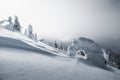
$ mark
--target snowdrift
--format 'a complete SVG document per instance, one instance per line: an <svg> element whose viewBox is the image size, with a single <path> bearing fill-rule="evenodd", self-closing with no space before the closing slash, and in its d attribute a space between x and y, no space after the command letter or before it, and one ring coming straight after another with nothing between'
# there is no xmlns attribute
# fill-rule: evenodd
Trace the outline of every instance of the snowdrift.
<svg viewBox="0 0 120 80"><path fill-rule="evenodd" d="M21 49L28 50L36 52L47 55L55 55L53 56L57 55L61 55L64 56L62 55L66 56L53 48L39 41L37 41L33 40L22 34L18 32L14 32L3 28L1 26L0 28L0 47L4 47L15 48Z"/></svg>

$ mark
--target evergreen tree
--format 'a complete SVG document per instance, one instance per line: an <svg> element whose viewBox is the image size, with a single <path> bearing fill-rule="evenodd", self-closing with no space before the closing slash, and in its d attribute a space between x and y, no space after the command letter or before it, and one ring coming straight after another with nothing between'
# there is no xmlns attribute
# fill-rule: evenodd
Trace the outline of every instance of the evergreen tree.
<svg viewBox="0 0 120 80"><path fill-rule="evenodd" d="M12 23L12 19L10 15L8 18L8 22L11 24Z"/></svg>
<svg viewBox="0 0 120 80"><path fill-rule="evenodd" d="M58 48L58 45L56 41L55 42L54 44L55 48Z"/></svg>
<svg viewBox="0 0 120 80"><path fill-rule="evenodd" d="M14 27L13 25L14 30L21 32L21 27L17 16L15 16Z"/></svg>
<svg viewBox="0 0 120 80"><path fill-rule="evenodd" d="M34 38L33 29L31 24L29 24L28 27L28 37L32 39Z"/></svg>

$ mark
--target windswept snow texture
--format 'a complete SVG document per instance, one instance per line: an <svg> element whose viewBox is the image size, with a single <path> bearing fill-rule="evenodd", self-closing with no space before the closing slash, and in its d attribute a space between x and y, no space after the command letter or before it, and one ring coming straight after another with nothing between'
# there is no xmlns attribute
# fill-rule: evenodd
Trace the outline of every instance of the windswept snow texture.
<svg viewBox="0 0 120 80"><path fill-rule="evenodd" d="M102 69L94 66L90 66L83 63L81 62L85 62L75 58L70 58L66 56L58 51L40 42L36 41L36 42L19 33L6 30L2 28L0 28L0 80L120 80L120 73L118 70L114 70L114 72Z"/></svg>

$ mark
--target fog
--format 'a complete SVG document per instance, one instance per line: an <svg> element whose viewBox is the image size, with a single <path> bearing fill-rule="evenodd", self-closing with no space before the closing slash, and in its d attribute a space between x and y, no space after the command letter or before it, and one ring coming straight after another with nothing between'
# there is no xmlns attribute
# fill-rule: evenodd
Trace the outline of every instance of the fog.
<svg viewBox="0 0 120 80"><path fill-rule="evenodd" d="M40 38L43 37L53 38L63 40L68 40L77 37L82 36L90 38L108 38L106 37L113 38L120 38L119 33L120 35L120 0L0 0L0 20L6 19L8 16L12 16L17 15L23 28L23 30L31 23L33 26L34 32L37 32Z"/></svg>

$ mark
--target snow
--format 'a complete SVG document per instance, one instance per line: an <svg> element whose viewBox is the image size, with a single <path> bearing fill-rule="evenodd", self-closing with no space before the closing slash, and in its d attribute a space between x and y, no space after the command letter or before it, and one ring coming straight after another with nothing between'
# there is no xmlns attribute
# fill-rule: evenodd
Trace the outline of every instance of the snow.
<svg viewBox="0 0 120 80"><path fill-rule="evenodd" d="M86 59L87 56L88 63L89 62L97 66L102 68L106 68L105 59L103 55L103 52L101 47L98 47L100 46L96 44L98 43L96 43L92 40L82 37L81 37L77 39L72 42L72 43L68 48L67 52L69 56L75 56L75 57L79 55L76 55L76 53L82 50L83 54L84 54L86 55L81 57L80 55L80 58L85 59Z"/></svg>
<svg viewBox="0 0 120 80"><path fill-rule="evenodd" d="M82 49L88 52L98 53L102 53L101 48L102 47L100 47L92 40L82 37L75 39L69 47L68 50L68 54L72 56L75 56L76 51L80 49Z"/></svg>
<svg viewBox="0 0 120 80"><path fill-rule="evenodd" d="M82 60L79 58L71 58L58 51L51 47L45 44L38 41L35 41L17 32L13 32L0 27L0 80L120 80L120 72L117 70L111 71L99 68L100 67L94 66L86 65L83 60Z"/></svg>
<svg viewBox="0 0 120 80"><path fill-rule="evenodd" d="M84 50L79 50L76 52L76 56L75 57L81 58L87 60L87 55Z"/></svg>
<svg viewBox="0 0 120 80"><path fill-rule="evenodd" d="M55 55L65 56L67 55L65 55L51 47L39 41L33 40L24 35L19 33L20 32L15 32L7 30L1 27L0 28L0 44L3 46L7 47L11 47L25 49L38 52L43 51L45 55L45 53L48 55L52 54L51 53Z"/></svg>
<svg viewBox="0 0 120 80"><path fill-rule="evenodd" d="M109 61L109 53L108 53L103 49L102 48L104 59L105 57L106 61Z"/></svg>
<svg viewBox="0 0 120 80"><path fill-rule="evenodd" d="M38 54L35 52L28 51L19 49L7 48L0 48L0 67L0 79L3 80L118 80L120 79L119 74L95 67L90 66L86 65L85 64L80 62L79 63L75 62L78 60L69 58L61 57L52 57L40 54Z"/></svg>

